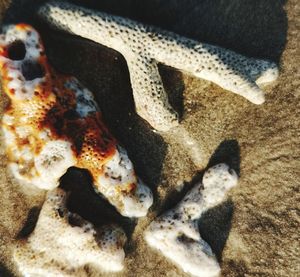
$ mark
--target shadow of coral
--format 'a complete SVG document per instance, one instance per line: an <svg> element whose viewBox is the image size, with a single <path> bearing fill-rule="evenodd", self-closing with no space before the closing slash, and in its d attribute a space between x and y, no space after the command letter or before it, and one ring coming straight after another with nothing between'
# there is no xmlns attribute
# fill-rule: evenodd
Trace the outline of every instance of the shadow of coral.
<svg viewBox="0 0 300 277"><path fill-rule="evenodd" d="M222 253L228 237L231 227L231 223L234 210L234 204L231 199L230 199L208 210L203 214L199 220L199 227L200 233L203 239L208 242L220 263L222 260ZM234 169L240 177L240 148L237 140L223 140L214 152L210 159L206 169L220 163L226 163L229 167ZM200 174L202 179L203 173ZM197 175L195 179L199 178Z"/></svg>
<svg viewBox="0 0 300 277"><path fill-rule="evenodd" d="M225 163L235 170L239 177L240 175L240 148L237 140L225 140L221 142L212 155L205 169L201 171L196 173L191 182L184 183L183 190L179 191L175 189L170 192L168 196L163 202L161 209L163 211L171 208L175 206L195 184L201 182L203 177L204 172L209 168L217 164L221 163Z"/></svg>
<svg viewBox="0 0 300 277"><path fill-rule="evenodd" d="M211 247L217 258L220 263L222 259L222 253L228 237L231 227L232 216L234 211L234 203L230 199L217 206L210 209L203 214L199 220L199 229L201 236Z"/></svg>
<svg viewBox="0 0 300 277"><path fill-rule="evenodd" d="M238 142L239 141L232 139L234 140L224 140L217 148L214 152L209 161L207 167L208 168L216 164L221 163L225 163L235 170L239 177L240 175L240 148Z"/></svg>
<svg viewBox="0 0 300 277"><path fill-rule="evenodd" d="M255 57L266 58L278 62L286 43L287 27L287 18L284 8L285 0L213 0L146 0L142 1L136 0L105 0L101 1L87 0L76 0L71 2L92 8L123 16L160 27L199 41L211 43L234 50L243 54Z"/></svg>
<svg viewBox="0 0 300 277"><path fill-rule="evenodd" d="M15 275L11 272L9 270L4 264L0 263L0 276L3 277L15 277Z"/></svg>
<svg viewBox="0 0 300 277"><path fill-rule="evenodd" d="M18 239L22 239L27 237L32 233L35 228L40 212L40 208L35 206L36 207L31 208L28 213L27 218L22 229L21 229L16 238Z"/></svg>
<svg viewBox="0 0 300 277"><path fill-rule="evenodd" d="M65 175L61 177L60 182L60 187L66 191L70 192L67 203L67 208L72 212L78 214L85 219L91 222L97 227L106 224L116 223L123 227L126 231L128 236L130 237L136 223L136 220L131 219L121 216L117 211L110 203L95 192L92 183L92 178L87 170L80 169L73 167L69 168Z"/></svg>

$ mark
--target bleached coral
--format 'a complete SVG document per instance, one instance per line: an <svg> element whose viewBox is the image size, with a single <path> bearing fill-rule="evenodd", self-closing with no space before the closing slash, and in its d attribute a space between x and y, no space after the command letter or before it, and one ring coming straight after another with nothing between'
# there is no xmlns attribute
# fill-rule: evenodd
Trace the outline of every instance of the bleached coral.
<svg viewBox="0 0 300 277"><path fill-rule="evenodd" d="M52 189L58 186L60 177L66 172L69 167L75 166L89 170L93 178L95 190L105 196L119 211L123 216L134 217L145 216L152 203L152 194L150 189L136 176L133 165L124 149L117 143L104 124L98 107L91 92L82 86L75 78L59 74L48 64L39 35L31 26L24 24L7 26L0 38L0 69L3 91L10 97L11 102L2 119L2 127L4 134L9 164L14 176L23 183L31 184L43 189Z"/></svg>
<svg viewBox="0 0 300 277"><path fill-rule="evenodd" d="M238 178L234 170L230 169L226 164L219 164L208 169L205 173L202 181L193 187L176 207L168 211L153 221L145 232L145 239L150 246L158 250L186 272L198 277L213 277L218 276L220 269L219 265L211 248L201 237L198 229L198 225L197 221L206 210L215 206L224 200L227 191L236 185Z"/></svg>
<svg viewBox="0 0 300 277"><path fill-rule="evenodd" d="M123 248L126 241L126 236L122 229L114 225L103 226L99 228L95 228L93 224L83 219L79 215L69 212L66 207L67 195L63 190L57 188L47 193L47 198L41 210L35 229L26 240L18 243L13 256L20 272L24 276L73 276L74 272L79 268L89 264L103 271L115 272L123 270L125 254Z"/></svg>
<svg viewBox="0 0 300 277"><path fill-rule="evenodd" d="M160 62L206 80L211 81L226 89L242 96L256 104L264 103L264 93L258 86L263 83L274 81L278 75L278 68L273 62L246 57L229 50L220 47L198 42L152 26L145 25L129 19L83 8L66 2L51 1L44 4L39 10L40 17L55 27L94 41L116 50L122 54L127 61L136 109L137 113L146 120L155 128L164 132L179 123L177 114L170 105L159 73L157 63Z"/></svg>

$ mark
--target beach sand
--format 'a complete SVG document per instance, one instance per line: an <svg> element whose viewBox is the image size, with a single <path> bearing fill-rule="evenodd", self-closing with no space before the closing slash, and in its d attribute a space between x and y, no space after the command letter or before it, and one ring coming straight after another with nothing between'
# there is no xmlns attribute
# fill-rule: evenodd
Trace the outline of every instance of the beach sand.
<svg viewBox="0 0 300 277"><path fill-rule="evenodd" d="M254 1L228 0L203 1L131 0L76 1L97 9L106 11L158 26L201 41L225 47L249 56L268 59L278 62L280 69L279 79L266 87L266 103L258 106L211 83L191 77L171 68L161 65L160 71L172 104L181 115L181 125L165 134L154 133L149 126L135 114L126 62L117 52L79 38L52 31L44 26L33 16L34 10L41 1L22 0L9 2L2 0L0 13L5 23L25 21L33 24L42 35L50 61L57 69L74 75L94 93L101 108L106 122L113 133L126 148L141 178L152 188L155 195L155 202L147 217L132 222L119 216L111 207L88 189L90 185L84 173L77 170L70 170L62 180L62 185L76 187L69 203L70 208L98 225L111 221L119 222L127 232L129 239L126 249L126 269L120 274L101 274L90 266L78 270L77 276L130 276L134 277L161 276L187 276L158 253L149 248L143 240L143 231L155 216L175 204L193 184L201 178L204 169L219 162L228 162L240 175L238 186L229 193L227 201L207 212L199 222L201 235L211 246L220 261L223 276L229 277L238 276L282 276L295 277L300 275L299 215L300 139L300 106L300 5L298 0L258 0ZM44 198L44 192L20 186L7 172L3 142L1 142L0 163L0 276L20 276L11 258L14 243L31 232ZM0 101L1 115L8 100L1 93Z"/></svg>

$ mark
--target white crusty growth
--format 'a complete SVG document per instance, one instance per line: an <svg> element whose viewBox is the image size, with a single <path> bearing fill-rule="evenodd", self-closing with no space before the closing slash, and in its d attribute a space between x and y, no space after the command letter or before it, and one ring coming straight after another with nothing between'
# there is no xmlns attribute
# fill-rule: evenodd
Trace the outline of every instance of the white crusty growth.
<svg viewBox="0 0 300 277"><path fill-rule="evenodd" d="M217 205L224 200L227 191L237 184L238 178L234 170L230 169L226 164L219 164L206 171L203 177L203 181L197 184L192 188L178 205L153 221L145 232L145 238L149 245L158 250L164 255L180 267L186 272L198 277L213 277L218 276L220 269L219 265L211 248L201 237L198 228L197 219L208 209Z"/></svg>
<svg viewBox="0 0 300 277"><path fill-rule="evenodd" d="M134 174L133 165L128 156L126 151L122 147L118 146L116 151L111 160L104 165L102 169L103 173L95 181L96 188L109 200L111 204L118 208L121 214L128 217L141 217L146 215L149 208L153 202L153 198L151 190ZM119 186L120 182L122 184L137 184L136 188L129 193L126 191L122 192L122 187Z"/></svg>
<svg viewBox="0 0 300 277"><path fill-rule="evenodd" d="M64 2L52 1L43 5L39 10L39 15L53 26L99 43L116 50L122 54L126 60L128 65L135 104L137 113L150 123L156 129L166 131L178 123L177 114L170 105L158 70L157 62L179 69L193 75L213 82L226 89L242 96L256 104L264 103L264 94L258 85L275 80L279 74L276 64L268 61L245 57L232 51L216 46L198 42L152 26L144 25L129 19L111 15L98 11L94 11Z"/></svg>
<svg viewBox="0 0 300 277"><path fill-rule="evenodd" d="M28 68L37 65L38 60L41 56L40 52L42 51L41 47L39 43L39 36L37 32L29 32L21 31L16 28L12 28L10 25L3 27L4 33L0 35L0 45L6 45L13 44L18 41L24 42L25 52L25 56L20 60L14 60L13 65L8 73L8 77L12 80L8 84L8 88L14 90L14 95L15 99L20 100L25 100L30 99L33 97L36 86L46 80L42 73L34 79L27 80L23 74ZM2 63L5 59L1 54L0 58Z"/></svg>
<svg viewBox="0 0 300 277"><path fill-rule="evenodd" d="M89 264L101 270L114 272L122 270L125 254L123 248L126 241L126 236L122 229L116 226L104 226L98 229L93 226L93 224L82 219L79 215L69 212L66 207L67 195L63 190L59 189L49 192L40 213L38 221L33 232L26 241L19 242L14 253L14 259L22 276L46 276L50 277L63 276L74 276L74 272L79 268Z"/></svg>

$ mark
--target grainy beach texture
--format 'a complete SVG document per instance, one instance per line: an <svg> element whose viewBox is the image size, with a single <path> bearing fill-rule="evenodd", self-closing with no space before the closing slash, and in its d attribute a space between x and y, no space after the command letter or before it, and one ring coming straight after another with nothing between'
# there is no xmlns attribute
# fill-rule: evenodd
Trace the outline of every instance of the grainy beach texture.
<svg viewBox="0 0 300 277"><path fill-rule="evenodd" d="M298 0L285 1L281 0L134 0L71 1L77 4L126 17L172 31L190 38L230 49L250 57L268 59L279 64L280 71L278 80L264 88L266 95L265 103L258 106L209 82L186 75L172 68L160 64L159 69L171 103L181 118L181 125L163 134L154 131L135 113L127 66L123 57L115 51L83 39L53 30L41 23L35 14L38 5L46 1L34 0L1 0L0 5L1 24L24 22L32 24L42 36L50 62L57 70L74 75L94 93L108 126L114 135L125 146L139 176L153 189L155 201L147 217L132 221L122 217L109 205L93 192L89 176L85 172L72 169L61 179L61 186L72 191L68 205L69 210L77 213L97 226L107 223L118 222L126 231L128 239L124 272L116 274L101 274L91 266L82 267L74 276L156 277L165 276L173 277L188 276L158 253L148 247L143 238L143 232L155 217L173 206L181 199L191 186L201 179L205 168L221 162L228 163L239 175L238 185L229 192L227 201L206 212L199 221L201 235L210 245L220 263L222 276L227 277L239 276L256 277L278 276L295 277L300 275L300 194L299 189L300 165L300 4ZM0 276L20 276L12 259L12 252L16 242L27 236L33 229L45 196L45 192L19 185L7 172L5 150L1 139L0 178ZM0 93L0 111L2 115L8 100Z"/></svg>

